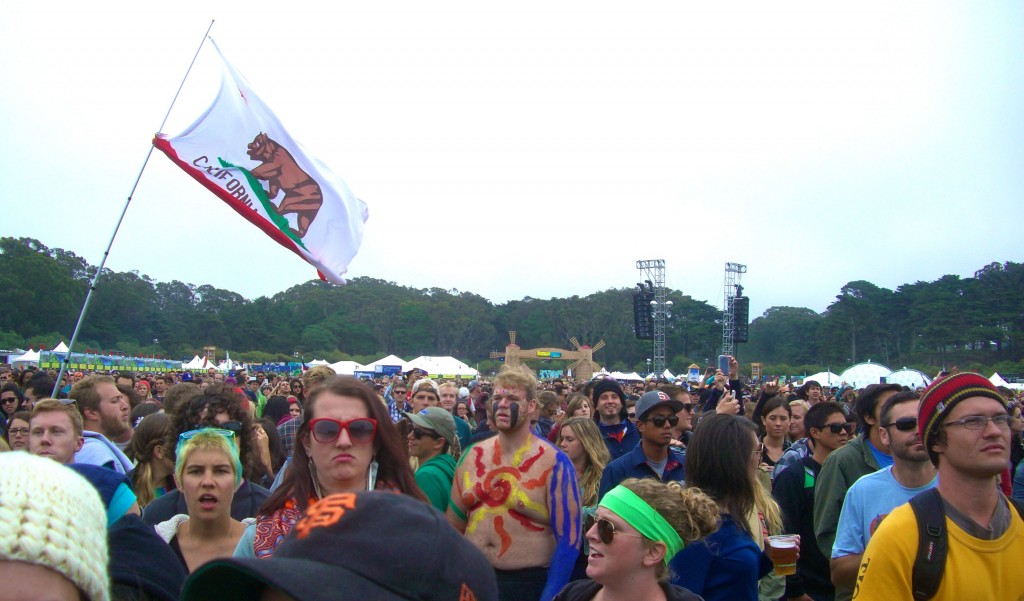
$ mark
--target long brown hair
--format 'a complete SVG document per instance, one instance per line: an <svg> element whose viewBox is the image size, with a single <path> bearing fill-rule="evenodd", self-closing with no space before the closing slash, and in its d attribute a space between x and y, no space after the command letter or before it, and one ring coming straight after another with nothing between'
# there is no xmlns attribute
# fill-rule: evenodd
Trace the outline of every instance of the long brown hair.
<svg viewBox="0 0 1024 601"><path fill-rule="evenodd" d="M687 446L685 470L687 486L696 486L716 501L724 513L731 514L737 526L742 530L749 533L748 517L755 509L758 482L750 472L750 460L755 448L754 437L750 434L756 434L756 426L745 418L733 415L717 414L703 420L696 428Z"/></svg>
<svg viewBox="0 0 1024 601"><path fill-rule="evenodd" d="M317 417L317 402L322 394L326 392L361 400L366 407L369 416L377 421L377 428L373 443L374 457L378 463L378 479L394 486L401 492L425 502L426 498L416 483L413 472L409 464L407 450L386 408L372 389L357 379L347 376L334 376L313 389L307 399L302 417L302 422L296 434L292 460L288 465L280 487L271 494L258 513L265 515L278 510L290 499L294 499L300 511L305 511L311 498L316 497L312 474L309 468L310 459L302 442L310 436L309 423Z"/></svg>

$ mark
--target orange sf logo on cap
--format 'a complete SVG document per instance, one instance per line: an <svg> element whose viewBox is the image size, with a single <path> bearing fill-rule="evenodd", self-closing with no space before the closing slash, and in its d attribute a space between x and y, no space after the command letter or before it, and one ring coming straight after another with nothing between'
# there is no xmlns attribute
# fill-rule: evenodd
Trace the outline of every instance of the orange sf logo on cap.
<svg viewBox="0 0 1024 601"><path fill-rule="evenodd" d="M318 528L329 527L335 524L343 517L347 510L356 509L356 495L352 493L340 493L325 498L308 509L308 514L294 526L299 540L303 539L314 529Z"/></svg>

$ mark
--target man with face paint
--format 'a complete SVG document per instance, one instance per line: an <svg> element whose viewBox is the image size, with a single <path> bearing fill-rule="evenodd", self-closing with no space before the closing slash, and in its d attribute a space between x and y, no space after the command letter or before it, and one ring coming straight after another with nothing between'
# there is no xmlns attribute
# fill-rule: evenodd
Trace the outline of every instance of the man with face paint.
<svg viewBox="0 0 1024 601"><path fill-rule="evenodd" d="M497 435L474 444L464 452L455 473L447 514L450 522L484 553L495 570L501 600L549 601L568 581L581 544L581 503L575 470L567 456L548 441L531 433L529 416L536 408L536 381L531 373L507 366L495 379L487 409L490 422Z"/></svg>
<svg viewBox="0 0 1024 601"><path fill-rule="evenodd" d="M594 419L598 422L599 430L613 460L619 458L635 448L640 441L640 435L635 425L627 419L627 411L625 407L625 395L619 383L610 377L606 377L597 381L592 388L592 403L594 414Z"/></svg>

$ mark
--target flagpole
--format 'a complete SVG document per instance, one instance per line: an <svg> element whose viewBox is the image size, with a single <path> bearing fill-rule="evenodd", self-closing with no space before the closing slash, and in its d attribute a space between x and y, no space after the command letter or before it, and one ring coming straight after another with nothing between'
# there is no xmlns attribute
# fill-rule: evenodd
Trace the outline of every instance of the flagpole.
<svg viewBox="0 0 1024 601"><path fill-rule="evenodd" d="M57 399L62 379L67 371L70 363L72 353L98 280L102 272L117 234L125 216L144 171L153 152L153 145L148 143L149 147L142 165L135 179L100 263L90 282L89 287L64 359L61 365L51 396ZM201 49L216 21L212 19L172 100L158 131L163 131L172 109L188 77Z"/></svg>

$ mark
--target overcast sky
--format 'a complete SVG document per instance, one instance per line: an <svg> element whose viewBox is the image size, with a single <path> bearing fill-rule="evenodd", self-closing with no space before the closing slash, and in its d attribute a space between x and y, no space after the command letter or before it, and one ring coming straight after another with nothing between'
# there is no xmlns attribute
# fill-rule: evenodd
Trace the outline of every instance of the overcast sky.
<svg viewBox="0 0 1024 601"><path fill-rule="evenodd" d="M666 259L668 286L721 307L724 262L744 263L752 318L774 305L826 308L846 282L864 279L889 288L950 273L968 276L991 261L1024 260L1020 229L1024 166L1024 4L1018 1L786 1L350 0L343 2L172 2L35 0L8 5L0 25L0 158L4 167L2 235L32 237L98 264L154 134L211 19L213 39L298 141L339 175L370 208L364 242L346 277L369 276L410 286L466 289L495 301L585 294L638 282L637 259ZM231 289L249 298L271 295L316 276L313 268L267 238L157 152L148 163L107 263L109 268ZM176 136L211 103L219 81L215 51L206 45L163 132Z"/></svg>

